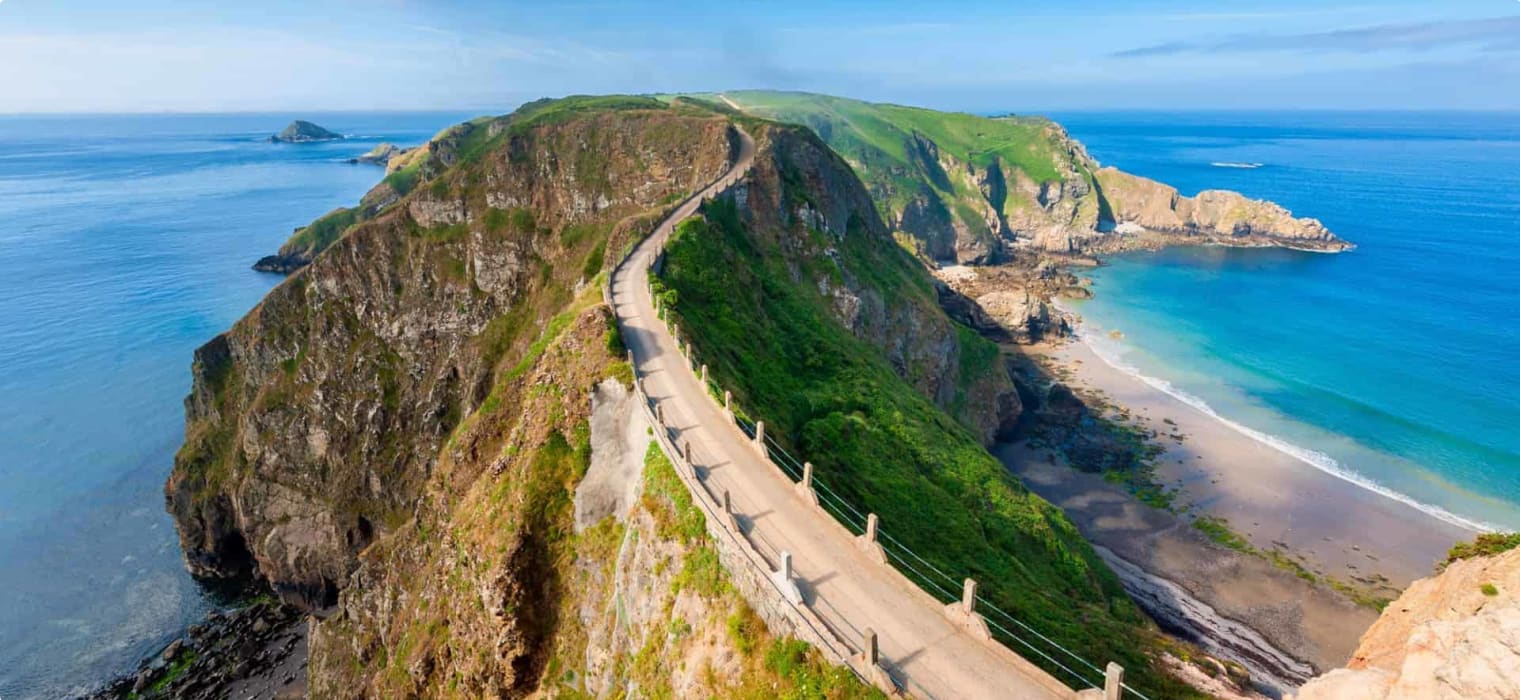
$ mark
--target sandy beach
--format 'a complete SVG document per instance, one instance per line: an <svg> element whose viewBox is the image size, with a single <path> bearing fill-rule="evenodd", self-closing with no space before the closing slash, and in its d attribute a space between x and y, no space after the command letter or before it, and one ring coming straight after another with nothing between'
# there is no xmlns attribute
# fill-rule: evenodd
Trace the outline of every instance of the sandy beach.
<svg viewBox="0 0 1520 700"><path fill-rule="evenodd" d="M1074 383L1129 411L1132 418L1159 434L1159 442L1168 448L1157 460L1157 477L1164 484L1182 489L1178 506L1226 519L1233 529L1261 549L1281 548L1300 556L1309 570L1348 581L1382 574L1399 590L1415 579L1430 575L1433 566L1457 540L1470 540L1476 533L1441 520L1415 508L1338 477L1257 440L1108 364L1079 340L1043 350L1056 363L1067 368ZM1175 433L1184 436L1180 442L1167 437Z"/></svg>
<svg viewBox="0 0 1520 700"><path fill-rule="evenodd" d="M1128 592L1160 622L1183 635L1197 638L1207 650L1240 661L1273 690L1288 692L1310 674L1343 664L1378 613L1321 583L1311 583L1284 566L1218 544L1190 525L1191 514L1223 518L1257 550L1277 550L1319 577L1328 576L1390 598L1411 581L1427 575L1452 544L1475 534L1330 474L1261 442L1112 366L1078 340L1023 349L1093 405L1105 404L1154 432L1165 450L1157 459L1156 478L1164 485L1178 489L1177 514L1145 505L1120 486L1062 464L1058 455L1023 444L1002 445L995 454L1033 490L1062 507L1125 582Z"/></svg>

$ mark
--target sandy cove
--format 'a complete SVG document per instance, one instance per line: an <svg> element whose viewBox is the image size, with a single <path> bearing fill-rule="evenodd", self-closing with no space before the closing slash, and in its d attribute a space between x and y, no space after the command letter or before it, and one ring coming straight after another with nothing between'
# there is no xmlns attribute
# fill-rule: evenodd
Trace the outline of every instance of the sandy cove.
<svg viewBox="0 0 1520 700"><path fill-rule="evenodd" d="M1237 431L1217 419L1107 364L1082 342L1072 341L1023 349L1080 394L1128 411L1132 420L1159 434L1157 442L1167 448L1157 459L1156 480L1169 487L1180 487L1177 508L1226 519L1232 528L1260 550L1278 549L1311 571L1353 584L1387 577L1386 596L1427 574L1454 542L1473 538L1473 533L1327 473ZM1035 492L1061 506L1120 574L1130 592L1164 624L1215 640L1203 646L1247 664L1255 676L1287 690L1315 671L1342 665L1378 613L1325 586L1312 584L1261 557L1232 550L1211 541L1182 517L1142 504L1122 487L1063 465L1051 453L1021 444L1000 446L996 455ZM1185 436L1180 443L1166 436L1174 432Z"/></svg>

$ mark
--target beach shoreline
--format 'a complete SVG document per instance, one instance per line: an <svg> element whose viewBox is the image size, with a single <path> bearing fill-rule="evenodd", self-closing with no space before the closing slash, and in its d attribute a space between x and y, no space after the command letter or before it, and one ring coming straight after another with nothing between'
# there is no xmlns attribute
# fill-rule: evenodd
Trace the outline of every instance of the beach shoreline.
<svg viewBox="0 0 1520 700"><path fill-rule="evenodd" d="M1379 612L1367 601L1393 598L1413 580L1430 575L1452 544L1473 538L1475 532L1320 469L1232 427L1221 419L1111 364L1078 337L1017 348L1041 373L1070 387L1093 414L1141 429L1161 451L1151 460L1153 481L1172 492L1169 509L1146 504L1127 485L1069 466L1058 452L1036 441L998 445L993 453L1034 492L1061 507L1116 571L1133 599L1171 632L1200 644L1206 651L1243 663L1271 696L1291 691L1309 675L1343 665ZM1231 545L1193 525L1198 517L1225 526L1249 546Z"/></svg>
<svg viewBox="0 0 1520 700"><path fill-rule="evenodd" d="M1286 550L1312 572L1351 583L1385 576L1388 587L1401 590L1413 580L1429 575L1453 543L1471 539L1479 533L1341 476L1323 470L1231 426L1226 421L1146 383L1143 379L1112 365L1080 338L1080 326L1076 339L1033 349L1053 372L1061 372L1079 394L1095 395L1154 436L1164 450L1154 461L1156 482L1174 489L1176 509L1221 519L1259 550Z"/></svg>

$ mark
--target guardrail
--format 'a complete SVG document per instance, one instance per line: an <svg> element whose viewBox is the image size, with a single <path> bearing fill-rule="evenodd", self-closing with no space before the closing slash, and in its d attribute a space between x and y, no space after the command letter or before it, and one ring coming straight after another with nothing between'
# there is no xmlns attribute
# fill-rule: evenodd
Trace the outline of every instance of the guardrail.
<svg viewBox="0 0 1520 700"><path fill-rule="evenodd" d="M731 395L709 379L707 365L698 365L692 344L683 341L665 306L656 299L656 310L683 356L687 370L696 373L707 393L767 460L799 488L799 493L829 515L831 520L880 553L880 561L912 583L912 587L927 596L973 636L1024 663L1030 663L1014 651L1016 644L1066 675L1080 690L1061 687L1073 696L1117 700L1124 694L1143 700L1151 699L1123 681L1123 668L1111 662L1102 669L977 594L977 582L968 577L956 580L882 529L876 514L862 511L816 477L811 463L794 458L772 437L765 434L763 421L750 422L734 414ZM662 406L646 394L631 349L627 355L634 372L634 392L655 430L657 441L707 516L709 533L742 565L764 573L770 588L763 593L785 601L795 630L863 680L897 692L913 692L924 697L934 697L876 651L876 634L869 629L837 630L803 603L791 580L790 554L772 545L756 530L746 534L731 510L731 494L712 492L699 474L691 442L678 447L665 421ZM708 201L739 180L745 172L732 171L671 211L672 217L694 199ZM603 290L605 303L613 309L612 283L641 243L615 265ZM646 273L652 277L663 262L663 249L651 261ZM655 231L674 222L662 220ZM851 636L860 640L859 646L849 642Z"/></svg>

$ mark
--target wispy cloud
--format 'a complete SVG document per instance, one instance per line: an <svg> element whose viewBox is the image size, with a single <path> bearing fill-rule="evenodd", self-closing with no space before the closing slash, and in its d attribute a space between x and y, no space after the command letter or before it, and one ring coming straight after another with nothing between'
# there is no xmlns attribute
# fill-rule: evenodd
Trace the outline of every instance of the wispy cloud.
<svg viewBox="0 0 1520 700"><path fill-rule="evenodd" d="M1419 51L1458 46L1472 47L1484 51L1520 51L1520 16L1454 21L1394 24L1294 34L1242 34L1211 41L1176 41L1118 51L1109 55L1118 58L1132 58L1197 53L1218 53L1292 51L1348 52L1365 53L1396 50Z"/></svg>

